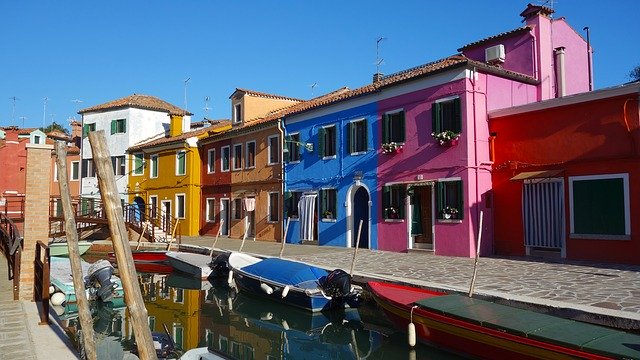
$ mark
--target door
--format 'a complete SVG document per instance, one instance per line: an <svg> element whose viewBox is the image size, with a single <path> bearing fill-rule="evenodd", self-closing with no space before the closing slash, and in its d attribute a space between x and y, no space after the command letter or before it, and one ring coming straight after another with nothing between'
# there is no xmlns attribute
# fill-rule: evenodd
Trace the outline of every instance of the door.
<svg viewBox="0 0 640 360"><path fill-rule="evenodd" d="M230 213L229 209L230 201L229 199L221 199L220 208L220 218L223 222L222 224L221 235L228 236L229 234L229 229Z"/></svg>
<svg viewBox="0 0 640 360"><path fill-rule="evenodd" d="M158 208L158 197L156 196L150 196L149 198L150 202L149 217L152 220L149 220L155 224L156 220L156 216Z"/></svg>
<svg viewBox="0 0 640 360"><path fill-rule="evenodd" d="M256 200L255 197L248 197L244 199L246 215L247 237L251 238L255 238L255 204Z"/></svg>
<svg viewBox="0 0 640 360"><path fill-rule="evenodd" d="M163 227L168 234L172 230L171 227L171 200L164 200L161 202L163 213L162 212L163 220Z"/></svg>
<svg viewBox="0 0 640 360"><path fill-rule="evenodd" d="M564 187L562 179L526 180L523 186L523 215L525 238L525 244L527 251L541 248L554 250L558 250L564 253L565 222L564 209Z"/></svg>
<svg viewBox="0 0 640 360"><path fill-rule="evenodd" d="M354 195L353 202L353 234L351 247L355 248L357 242L359 248L369 248L369 200L370 200L368 192L365 188L361 186L356 191ZM358 242L358 232L362 221L362 227L361 227L359 243Z"/></svg>
<svg viewBox="0 0 640 360"><path fill-rule="evenodd" d="M433 250L433 229L432 192L433 187L430 185L419 185L410 187L410 211L411 221L410 236L413 242L412 248Z"/></svg>
<svg viewBox="0 0 640 360"><path fill-rule="evenodd" d="M136 209L134 215L136 222L140 223L145 220L144 210L145 208L145 204L144 200L140 197L135 197L134 200L135 207Z"/></svg>

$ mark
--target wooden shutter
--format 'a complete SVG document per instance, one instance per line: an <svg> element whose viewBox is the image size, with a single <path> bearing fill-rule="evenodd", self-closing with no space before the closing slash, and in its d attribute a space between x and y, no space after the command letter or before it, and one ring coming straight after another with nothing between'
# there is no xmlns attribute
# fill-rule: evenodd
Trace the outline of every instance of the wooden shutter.
<svg viewBox="0 0 640 360"><path fill-rule="evenodd" d="M368 120L366 119L365 118L363 122L364 132L364 139L363 137L364 145L364 151L368 151L369 150L368 143L369 136L368 131Z"/></svg>
<svg viewBox="0 0 640 360"><path fill-rule="evenodd" d="M436 134L442 131L441 128L441 107L440 103L435 103L435 101L432 105L432 132L436 133Z"/></svg>
<svg viewBox="0 0 640 360"><path fill-rule="evenodd" d="M437 213L436 218L440 219L444 218L442 212L446 205L445 204L445 194L446 190L445 183L443 182L438 182L437 184L436 182L437 204Z"/></svg>
<svg viewBox="0 0 640 360"><path fill-rule="evenodd" d="M289 216L290 210L292 207L292 194L290 191L286 191L284 194L284 219L288 218Z"/></svg>
<svg viewBox="0 0 640 360"><path fill-rule="evenodd" d="M389 186L385 186L383 187L382 206L382 212L384 220L389 218L386 210L390 205L390 188Z"/></svg>
<svg viewBox="0 0 640 360"><path fill-rule="evenodd" d="M121 120L122 124L122 133L126 133L127 129L127 124L126 119L123 119Z"/></svg>
<svg viewBox="0 0 640 360"><path fill-rule="evenodd" d="M399 218L404 219L405 219L405 209L406 211L405 200L406 194L404 186L397 186L400 202L398 205L397 203Z"/></svg>
<svg viewBox="0 0 640 360"><path fill-rule="evenodd" d="M283 150L283 162L286 162L284 163L290 162L291 156L291 150L293 150L294 146L292 146L292 139L290 135L286 135ZM284 149L285 149L289 150L285 152Z"/></svg>
<svg viewBox="0 0 640 360"><path fill-rule="evenodd" d="M456 183L457 197L457 204L456 204L458 211L457 218L462 220L464 212L463 209L464 204L463 189L463 182L461 181L457 181Z"/></svg>
<svg viewBox="0 0 640 360"><path fill-rule="evenodd" d="M453 131L460 134L461 130L462 119L461 116L461 103L460 98L455 98L453 101Z"/></svg>
<svg viewBox="0 0 640 360"><path fill-rule="evenodd" d="M348 122L348 135L349 133L348 140L348 149L349 153L353 153L356 152L356 127L354 122L350 122L349 124Z"/></svg>
<svg viewBox="0 0 640 360"><path fill-rule="evenodd" d="M398 138L397 142L401 142L404 143L406 138L405 133L405 114L404 110L399 113L399 119L400 123L398 127L400 132L400 133L397 138Z"/></svg>
<svg viewBox="0 0 640 360"><path fill-rule="evenodd" d="M385 144L391 142L389 141L390 133L390 121L388 113L383 115L383 120L382 125L383 123L382 136L382 143Z"/></svg>
<svg viewBox="0 0 640 360"><path fill-rule="evenodd" d="M110 134L112 135L115 134L116 130L116 120L112 120L111 123L111 130Z"/></svg>
<svg viewBox="0 0 640 360"><path fill-rule="evenodd" d="M319 128L318 133L318 155L320 158L324 157L325 147L325 136L326 130L323 128Z"/></svg>
<svg viewBox="0 0 640 360"><path fill-rule="evenodd" d="M88 135L89 129L89 124L84 124L83 129L83 137L86 137Z"/></svg>

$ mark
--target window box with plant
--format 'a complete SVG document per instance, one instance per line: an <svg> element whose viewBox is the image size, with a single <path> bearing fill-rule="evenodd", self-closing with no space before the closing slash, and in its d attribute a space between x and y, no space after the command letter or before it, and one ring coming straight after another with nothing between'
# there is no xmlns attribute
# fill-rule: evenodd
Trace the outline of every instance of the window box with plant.
<svg viewBox="0 0 640 360"><path fill-rule="evenodd" d="M439 220L461 220L464 214L460 211L464 208L463 201L463 184L461 180L452 180L440 181L436 183L437 205L437 216Z"/></svg>
<svg viewBox="0 0 640 360"><path fill-rule="evenodd" d="M398 143L394 142L389 142L391 143L384 143L381 145L383 153L398 153L402 152L403 144Z"/></svg>
<svg viewBox="0 0 640 360"><path fill-rule="evenodd" d="M393 207L389 207L385 208L386 216L387 219L398 219L399 217L399 210L395 207L391 206Z"/></svg>
<svg viewBox="0 0 640 360"><path fill-rule="evenodd" d="M442 211L444 220L445 219L456 219L459 212L457 208L456 207L446 206Z"/></svg>
<svg viewBox="0 0 640 360"><path fill-rule="evenodd" d="M322 214L322 218L325 219L333 219L333 213L331 211L327 210L325 210Z"/></svg>
<svg viewBox="0 0 640 360"><path fill-rule="evenodd" d="M439 145L444 146L448 146L457 145L460 134L454 132L450 130L446 130L438 133L433 133L431 134L434 139L438 141Z"/></svg>
<svg viewBox="0 0 640 360"><path fill-rule="evenodd" d="M442 146L452 146L458 144L458 139L462 131L462 112L461 99L457 96L438 100L432 104L432 137Z"/></svg>

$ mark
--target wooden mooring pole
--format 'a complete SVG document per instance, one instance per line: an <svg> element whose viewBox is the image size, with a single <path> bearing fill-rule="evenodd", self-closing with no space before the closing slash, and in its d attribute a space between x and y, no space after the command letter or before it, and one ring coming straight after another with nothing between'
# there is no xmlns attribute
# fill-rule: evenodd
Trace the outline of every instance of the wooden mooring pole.
<svg viewBox="0 0 640 360"><path fill-rule="evenodd" d="M125 298L135 336L139 354L141 359L157 359L150 328L148 324L148 315L139 286L130 246L128 242L128 235L124 220L122 208L104 132L100 131L89 132L88 136L98 177L98 184L105 212L109 225L110 233L117 262L119 273L125 293Z"/></svg>
<svg viewBox="0 0 640 360"><path fill-rule="evenodd" d="M76 228L75 215L73 210L72 201L69 188L66 161L66 143L62 141L56 141L55 144L57 170L57 176L60 192L60 198L64 215L65 223L65 229L75 295L77 300L78 310L84 343L84 348L87 360L97 360L95 337L92 318L86 293L78 243L78 236Z"/></svg>

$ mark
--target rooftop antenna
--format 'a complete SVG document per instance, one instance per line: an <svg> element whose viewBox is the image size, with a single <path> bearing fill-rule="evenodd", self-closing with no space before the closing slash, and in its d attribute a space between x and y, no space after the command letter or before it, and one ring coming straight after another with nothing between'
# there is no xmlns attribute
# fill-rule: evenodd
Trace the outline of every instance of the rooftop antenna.
<svg viewBox="0 0 640 360"><path fill-rule="evenodd" d="M314 84L309 85L311 89L311 93L312 97L314 97L314 93L315 87L316 87L318 86L317 82L312 83Z"/></svg>
<svg viewBox="0 0 640 360"><path fill-rule="evenodd" d="M184 81L184 100L185 112L188 111L187 100L187 87L189 80L190 82L190 77L185 80Z"/></svg>
<svg viewBox="0 0 640 360"><path fill-rule="evenodd" d="M205 96L205 100L204 98L205 104L204 110L205 112L205 119L208 118L208 112L210 109L209 104L210 98L209 96Z"/></svg>
<svg viewBox="0 0 640 360"><path fill-rule="evenodd" d="M43 130L45 128L46 120L46 111L47 103L49 99L49 98L45 96L43 99L43 104L44 102L43 109L43 121L42 126Z"/></svg>
<svg viewBox="0 0 640 360"><path fill-rule="evenodd" d="M384 60L383 59L379 57L379 50L380 42L386 39L386 37L379 37L376 42L376 74L380 74L380 70L379 69L382 64Z"/></svg>
<svg viewBox="0 0 640 360"><path fill-rule="evenodd" d="M19 119L22 120L22 128L24 128L25 120L29 118L25 116L20 116Z"/></svg>
<svg viewBox="0 0 640 360"><path fill-rule="evenodd" d="M15 123L15 113L16 101L20 99L15 96L8 98L12 100L12 118L11 116L12 123Z"/></svg>

